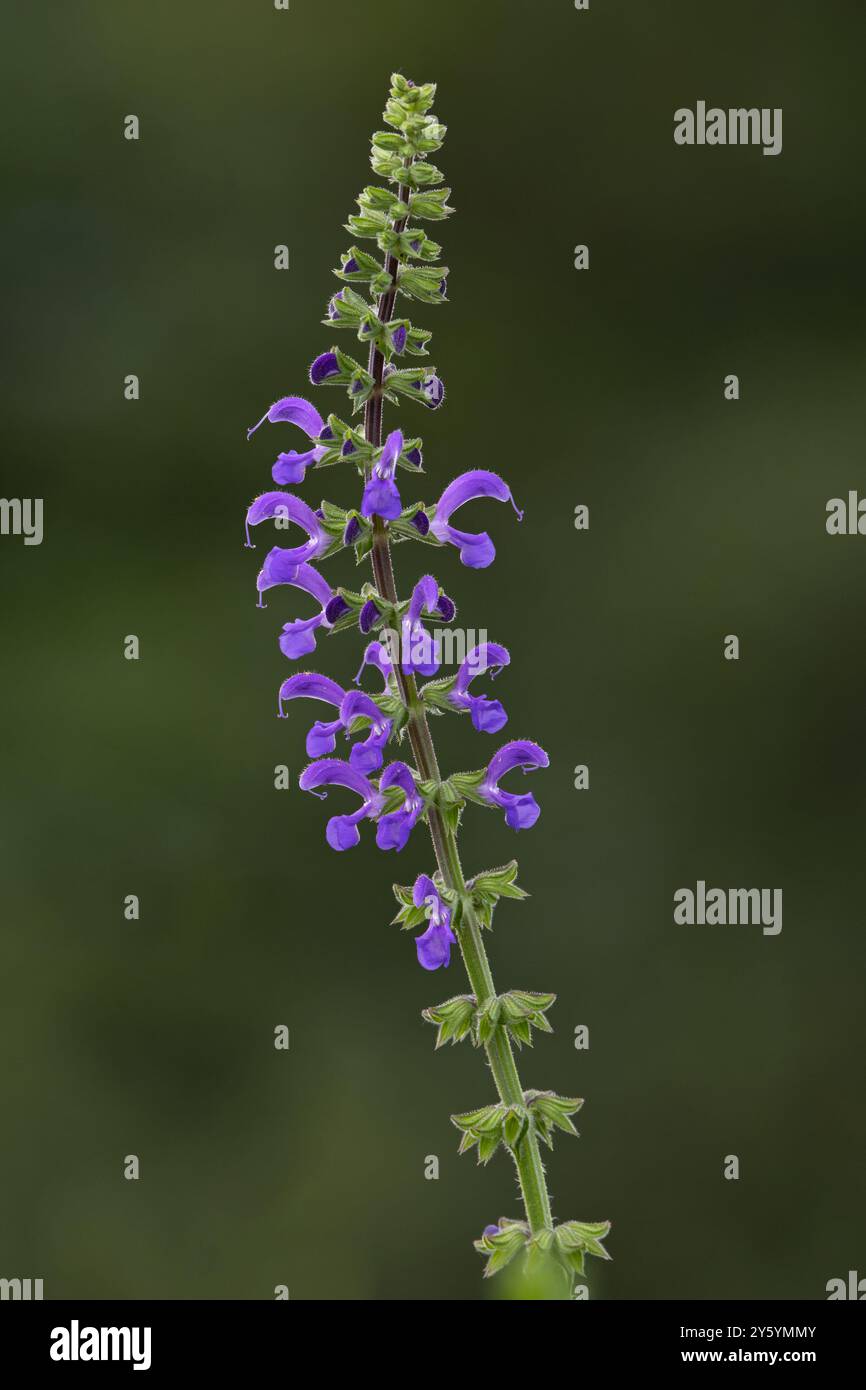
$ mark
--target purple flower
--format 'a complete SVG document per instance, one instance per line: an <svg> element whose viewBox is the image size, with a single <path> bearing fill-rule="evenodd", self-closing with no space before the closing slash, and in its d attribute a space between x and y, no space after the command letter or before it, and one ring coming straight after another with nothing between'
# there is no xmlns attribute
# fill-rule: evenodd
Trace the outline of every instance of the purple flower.
<svg viewBox="0 0 866 1390"><path fill-rule="evenodd" d="M335 351L328 351L316 357L309 369L309 379L313 385L318 385L332 377L340 375L340 368Z"/></svg>
<svg viewBox="0 0 866 1390"><path fill-rule="evenodd" d="M275 546L265 560L263 574L272 556L279 556L284 577L276 583L285 582L286 570L317 559L331 546L332 541L313 508L308 506L292 492L264 492L248 507L246 515L246 549L255 550L250 537L250 527L275 518L282 521L291 521L306 531L310 539L305 543L288 550Z"/></svg>
<svg viewBox="0 0 866 1390"><path fill-rule="evenodd" d="M391 338L393 349L398 355L402 354L405 349L407 337L407 329L405 325L401 324L392 331Z"/></svg>
<svg viewBox="0 0 866 1390"><path fill-rule="evenodd" d="M474 470L461 475L446 487L435 507L435 513L430 523L430 530L440 542L454 544L459 550L461 562L470 568L485 568L493 561L496 552L492 541L487 533L468 533L459 531L450 525L450 516L467 502L484 497L490 497L500 501L510 501L519 519L522 520L523 513L516 508L509 486L497 475L486 470Z"/></svg>
<svg viewBox="0 0 866 1390"><path fill-rule="evenodd" d="M322 675L311 673L301 673L286 680L280 686L278 700L278 713L280 718L287 717L283 708L283 701L300 698L314 699L330 704L339 710L346 692L334 681ZM340 717L328 722L316 721L309 730L306 740L306 750L309 757L316 758L334 751L336 735L344 726Z"/></svg>
<svg viewBox="0 0 866 1390"><path fill-rule="evenodd" d="M415 940L418 962L425 970L432 971L450 964L450 950L456 939L450 925L451 913L430 877L424 874L417 878L413 888L413 902L416 907L424 906L426 915L430 924L427 930Z"/></svg>
<svg viewBox="0 0 866 1390"><path fill-rule="evenodd" d="M357 516L351 515L348 519L343 534L343 545L349 546L354 544L361 532L362 528Z"/></svg>
<svg viewBox="0 0 866 1390"><path fill-rule="evenodd" d="M260 596L264 590L277 584L283 583L302 590L310 594L320 602L321 610L314 618L304 620L299 619L284 625L279 641L280 650L291 660L308 654L316 649L316 630L321 627L329 629L336 619L331 615L336 607L336 601L345 602L335 595L323 577L311 565L303 564L292 571L289 578L268 577L264 568L258 576L259 596L258 606L265 608Z"/></svg>
<svg viewBox="0 0 866 1390"><path fill-rule="evenodd" d="M359 272L359 266L355 257L351 255L342 261L342 273L351 274Z"/></svg>
<svg viewBox="0 0 866 1390"><path fill-rule="evenodd" d="M384 677L384 691L388 693L390 686L390 680L394 671L394 667L386 648L381 642L376 641L369 643L365 650L362 663L355 678L355 684L359 685L365 666L371 665L376 667Z"/></svg>
<svg viewBox="0 0 866 1390"><path fill-rule="evenodd" d="M405 763L399 761L389 764L378 781L380 794L392 787L398 787L404 794L403 804L397 810L381 815L377 826L376 841L379 849L400 851L405 845L413 828L423 811L424 805L418 793L412 773Z"/></svg>
<svg viewBox="0 0 866 1390"><path fill-rule="evenodd" d="M455 708L468 710L474 727L480 732L497 733L507 722L507 713L499 700L489 700L486 695L476 696L470 694L468 688L473 679L490 668L492 679L505 666L510 663L509 653L503 646L492 643L483 643L472 649L460 667L448 699Z"/></svg>
<svg viewBox="0 0 866 1390"><path fill-rule="evenodd" d="M369 720L370 730L366 739L353 745L350 754L350 764L360 772L367 774L377 771L382 767L384 749L390 737L392 723L369 696L360 690L346 693L340 707L340 719L348 735L355 720L361 717Z"/></svg>
<svg viewBox="0 0 866 1390"><path fill-rule="evenodd" d="M311 442L319 440L326 429L323 419L314 406L303 398L291 396L283 398L274 403L258 423L247 431L248 440L266 420L272 423L285 422L297 425L306 433ZM303 482L306 469L320 460L328 450L317 443L312 449L302 453L294 451L279 454L272 471L273 480L279 484L295 484Z"/></svg>
<svg viewBox="0 0 866 1390"><path fill-rule="evenodd" d="M350 767L366 775L382 767L384 748L390 736L392 724L370 697L359 691L346 692L330 678L313 673L301 673L283 682L279 691L279 716L286 717L283 708L283 701L299 698L317 699L332 705L338 710L338 718L329 722L315 721L307 736L306 749L308 756L315 758L334 751L337 733L344 729L348 738L353 723L361 717L370 721L370 732L365 740L352 746L349 757Z"/></svg>
<svg viewBox="0 0 866 1390"><path fill-rule="evenodd" d="M413 385L420 391L428 408L435 409L441 405L445 396L445 386L439 377L431 373Z"/></svg>
<svg viewBox="0 0 866 1390"><path fill-rule="evenodd" d="M324 798L328 793L317 791L319 787L335 785L350 789L360 796L362 803L360 809L351 814L332 817L326 826L326 838L329 845L337 851L347 850L358 844L360 837L358 826L363 819L375 819L381 809L382 798L365 776L341 760L325 758L311 764L303 771L299 779L300 788Z"/></svg>
<svg viewBox="0 0 866 1390"><path fill-rule="evenodd" d="M549 765L548 755L535 743L524 740L517 740L506 744L495 753L488 766L484 780L478 789L481 796L491 804L504 810L507 824L516 831L528 828L535 824L540 814L540 809L531 793L521 794L510 793L500 790L498 782L507 772L518 766L522 767L524 772Z"/></svg>
<svg viewBox="0 0 866 1390"><path fill-rule="evenodd" d="M365 485L361 507L362 515L369 518L377 514L384 519L392 520L400 516L402 508L400 497L394 478L397 461L403 447L403 436L400 430L390 432L380 455L373 464L370 476Z"/></svg>
<svg viewBox="0 0 866 1390"><path fill-rule="evenodd" d="M401 666L405 673L416 672L424 676L434 675L440 669L438 643L424 627L420 620L423 612L443 618L447 621L455 615L455 606L448 596L440 593L437 581L429 575L422 578L414 587L408 608L401 621Z"/></svg>

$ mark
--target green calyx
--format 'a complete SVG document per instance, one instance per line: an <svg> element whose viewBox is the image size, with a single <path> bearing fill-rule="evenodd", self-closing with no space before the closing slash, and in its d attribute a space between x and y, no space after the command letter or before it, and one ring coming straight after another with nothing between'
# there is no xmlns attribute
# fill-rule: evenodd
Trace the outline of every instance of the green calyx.
<svg viewBox="0 0 866 1390"><path fill-rule="evenodd" d="M577 1098L562 1097L551 1091L543 1091L529 1090L524 1093L524 1099L536 1134L549 1148L553 1149L553 1135L556 1128L571 1136L578 1137L578 1132L569 1117L581 1109L584 1100Z"/></svg>
<svg viewBox="0 0 866 1390"><path fill-rule="evenodd" d="M568 1276L570 1285L575 1276L583 1276L585 1272L584 1263L586 1254L605 1260L612 1258L601 1243L610 1231L610 1222L587 1223L572 1221L540 1231L533 1237L527 1222L500 1218L497 1229L487 1231L473 1243L476 1251L487 1259L483 1277L490 1277L504 1268L519 1255L525 1256L529 1267L534 1260L553 1260Z"/></svg>
<svg viewBox="0 0 866 1390"><path fill-rule="evenodd" d="M462 995L422 1011L422 1018L438 1027L435 1049L447 1042L453 1043L468 1037L475 1047L485 1046L491 1041L497 1028L504 1028L518 1045L531 1044L531 1029L534 1027L546 1032L554 1031L544 1014L555 1001L556 995L514 990L505 994L492 997L479 1007L475 995Z"/></svg>
<svg viewBox="0 0 866 1390"><path fill-rule="evenodd" d="M526 1106L517 1103L508 1105L500 1101L477 1110L451 1116L452 1122L463 1133L458 1151L462 1154L477 1146L477 1160L479 1164L486 1165L502 1144L513 1152L526 1131L529 1123L529 1114Z"/></svg>

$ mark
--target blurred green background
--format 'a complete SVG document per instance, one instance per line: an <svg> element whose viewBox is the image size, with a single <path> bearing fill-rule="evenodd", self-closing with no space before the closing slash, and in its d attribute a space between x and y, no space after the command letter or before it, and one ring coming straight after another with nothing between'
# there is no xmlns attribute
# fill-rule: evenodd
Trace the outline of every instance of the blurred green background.
<svg viewBox="0 0 866 1390"><path fill-rule="evenodd" d="M464 988L460 965L430 977L395 926L390 885L433 867L421 830L398 860L364 847L337 857L324 844L326 809L297 790L274 791L274 764L303 767L307 706L276 722L280 623L313 609L287 588L258 613L241 518L292 430L244 432L278 395L306 391L306 365L333 340L320 321L386 93L391 70L440 83L436 111L450 128L441 159L459 213L440 228L451 275L447 309L415 308L449 392L438 414L403 409L401 423L425 437L424 497L472 466L501 470L527 516L479 502L460 523L493 534L499 557L484 573L461 569L455 551L397 550L403 590L430 562L468 625L510 646L513 664L496 687L511 715L507 735L541 741L552 764L532 782L543 819L517 842L500 818L470 807L461 839L468 872L518 856L529 903L502 905L490 946L498 986L557 990L553 1034L519 1059L524 1084L586 1097L579 1142L562 1139L547 1164L558 1218L613 1219L610 1266L591 1268L593 1298L823 1298L826 1281L866 1261L863 1099L864 540L825 535L825 501L866 483L863 466L864 240L862 53L866 13L849 4L659 3L439 3L434 7L294 0L287 14L263 0L38 7L18 2L7 15L2 171L7 192L4 495L45 498L44 545L2 538L3 928L0 952L0 1276L43 1277L47 1297L270 1298L279 1282L297 1299L495 1298L470 1243L486 1223L518 1211L510 1164L459 1159L449 1115L493 1095L480 1056L465 1045L436 1055L420 1009ZM673 110L697 102L784 108L784 152L674 146ZM674 927L672 893L696 882L784 889L784 929ZM444 768L479 766L498 744L452 719L434 726ZM357 669L361 643L351 635L320 644L316 665L343 682ZM335 470L309 476L303 496L356 503L357 481ZM721 659L724 634L741 636L739 664ZM141 921L123 920L125 894L141 895ZM727 373L740 374L741 401L722 400ZM273 1051L276 1024L291 1027L291 1052ZM141 401L123 401L126 374L141 376ZM572 790L575 764L590 765L590 791ZM590 531L573 531L575 504L590 505ZM273 269L275 244L291 247L291 271ZM590 272L573 270L573 245L586 242ZM141 661L122 659L127 633L140 636ZM142 121L138 144L122 139L127 113ZM142 1161L137 1184L121 1176L127 1153ZM721 1176L729 1153L740 1155L740 1182ZM590 1027L590 1051L574 1050L575 1025ZM340 556L327 576L349 581L353 567ZM318 406L340 411L342 396L320 390ZM422 1176L430 1154L441 1159L438 1183Z"/></svg>

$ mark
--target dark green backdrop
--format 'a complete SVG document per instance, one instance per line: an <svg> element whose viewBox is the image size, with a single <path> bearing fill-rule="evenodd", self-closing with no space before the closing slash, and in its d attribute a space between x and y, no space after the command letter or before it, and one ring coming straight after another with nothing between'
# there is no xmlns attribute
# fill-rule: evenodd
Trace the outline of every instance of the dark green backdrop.
<svg viewBox="0 0 866 1390"><path fill-rule="evenodd" d="M290 589L255 611L255 558L242 549L242 513L291 431L243 435L276 396L304 391L308 361L332 342L320 320L392 69L439 83L437 110L450 129L441 158L459 214L442 227L452 304L419 313L449 391L444 409L401 416L425 437L429 496L460 470L494 466L509 479L527 518L481 503L467 521L492 530L500 555L486 572L463 571L454 552L397 551L403 588L431 561L464 621L510 646L514 663L498 684L514 736L538 739L552 763L532 784L544 814L518 841L498 817L471 808L461 839L469 871L518 855L530 902L502 906L490 949L499 986L557 990L556 1033L521 1058L525 1083L586 1097L579 1141L561 1140L548 1166L559 1218L612 1219L612 1265L592 1269L595 1298L823 1297L826 1281L866 1261L862 1107L864 539L826 537L825 501L863 484L864 238L862 73L866 15L850 4L594 0L582 14L567 0L425 6L316 0L123 4L87 0L71 7L13 5L7 18L2 175L7 192L4 495L45 498L44 545L2 537L3 629L0 1276L44 1277L46 1296L267 1298L284 1282L295 1299L492 1297L470 1243L485 1223L517 1210L509 1163L459 1159L449 1113L488 1101L491 1081L468 1045L435 1055L419 1010L464 987L460 967L428 977L395 927L389 884L433 867L422 832L398 860L365 846L338 858L324 844L325 809L307 795L273 790L273 765L303 766L304 709L277 724L278 626L305 605ZM784 108L784 152L675 147L673 110L697 102ZM696 882L784 888L785 929L674 927L672 893ZM451 719L435 726L444 767L477 766L496 745ZM360 644L350 636L321 647L321 668L342 681L355 671ZM334 472L313 475L303 495L354 503L356 483ZM590 792L572 790L574 764L590 765ZM123 920L125 894L141 895L141 922ZM722 638L740 635L740 663L722 660ZM273 1051L275 1024L291 1027L291 1052ZM141 401L122 400L126 374L141 376ZM590 244L590 272L572 268L577 242ZM590 531L574 533L575 504L590 505ZM727 373L740 374L740 402L721 397ZM291 247L291 271L272 268L276 243ZM127 633L141 637L140 662L122 659ZM139 143L121 137L126 113L141 119ZM127 1153L140 1155L140 1181L122 1179ZM728 1153L740 1155L740 1181L721 1176ZM440 1156L440 1181L423 1180L428 1154ZM572 1046L579 1023L590 1026L590 1051Z"/></svg>

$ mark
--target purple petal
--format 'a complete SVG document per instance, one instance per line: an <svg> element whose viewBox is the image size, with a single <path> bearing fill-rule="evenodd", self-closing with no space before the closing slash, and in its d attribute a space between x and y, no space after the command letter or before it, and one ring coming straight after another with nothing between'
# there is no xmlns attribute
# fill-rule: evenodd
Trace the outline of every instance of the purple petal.
<svg viewBox="0 0 866 1390"><path fill-rule="evenodd" d="M365 484L360 511L364 517L371 518L376 515L388 520L393 520L400 516L402 509L400 495L396 485L392 479L372 476Z"/></svg>
<svg viewBox="0 0 866 1390"><path fill-rule="evenodd" d="M383 792L393 786L399 787L408 799L417 797L417 787L411 771L403 761L396 761L388 765L379 782L380 791Z"/></svg>
<svg viewBox="0 0 866 1390"><path fill-rule="evenodd" d="M423 610L431 614L435 611L439 595L439 585L433 576L425 575L414 586L406 616L410 624L414 624L420 617Z"/></svg>
<svg viewBox="0 0 866 1390"><path fill-rule="evenodd" d="M355 678L355 683L359 684L365 665L374 665L384 677L386 692L388 688L389 679L393 672L393 664L383 644L377 641L369 643L365 650L362 663Z"/></svg>
<svg viewBox="0 0 866 1390"><path fill-rule="evenodd" d="M393 476L397 461L403 448L404 438L401 430L393 430L388 435L382 453L375 466L376 470L383 476Z"/></svg>
<svg viewBox="0 0 866 1390"><path fill-rule="evenodd" d="M508 723L508 717L503 705L499 700L491 700L483 695L477 697L469 696L465 697L470 714L471 722L477 731L487 733L497 733Z"/></svg>
<svg viewBox="0 0 866 1390"><path fill-rule="evenodd" d="M417 907L421 907L429 896L441 901L438 890L429 875L421 874L417 878L413 886L413 904Z"/></svg>
<svg viewBox="0 0 866 1390"><path fill-rule="evenodd" d="M358 822L364 818L364 812L357 812L352 814L333 817L328 822L326 828L326 840L330 847L337 851L344 851L354 847L359 843L360 835L358 828Z"/></svg>
<svg viewBox="0 0 866 1390"><path fill-rule="evenodd" d="M415 940L418 963L426 970L432 971L449 965L451 948L456 939L449 925L443 921L439 923L432 922L426 931Z"/></svg>
<svg viewBox="0 0 866 1390"><path fill-rule="evenodd" d="M325 550L331 541L314 511L296 495L280 491L270 491L256 498L248 509L246 517L247 546L253 548L249 538L249 527L270 519L278 518L293 522L306 531L310 539L307 545L286 552L296 556L295 563L300 565Z"/></svg>
<svg viewBox="0 0 866 1390"><path fill-rule="evenodd" d="M286 552L274 547L267 557L258 578L261 581L267 568L269 575L265 582L259 582L258 587L260 593L277 584L288 584L309 593L323 605L327 604L334 596L333 591L322 575L311 565L304 563L297 565L293 562L284 563L281 558Z"/></svg>
<svg viewBox="0 0 866 1390"><path fill-rule="evenodd" d="M317 673L304 672L290 677L281 684L279 691L280 707L285 700L302 698L319 700L330 704L339 709L347 694L342 687L330 678Z"/></svg>
<svg viewBox="0 0 866 1390"><path fill-rule="evenodd" d="M267 420L272 423L285 422L298 425L312 439L317 438L324 427L324 421L314 405L301 397L289 396L276 401L258 423L248 431L248 438Z"/></svg>
<svg viewBox="0 0 866 1390"><path fill-rule="evenodd" d="M336 736L342 728L342 722L338 719L330 722L315 721L309 730L306 739L306 751L309 757L316 758L333 752L336 744Z"/></svg>
<svg viewBox="0 0 866 1390"><path fill-rule="evenodd" d="M307 620L295 620L284 625L278 643L281 653L290 660L296 660L313 652L316 647L316 630L324 624L323 614Z"/></svg>
<svg viewBox="0 0 866 1390"><path fill-rule="evenodd" d="M461 694L465 692L473 679L487 671L496 672L510 664L510 655L503 646L493 643L482 643L472 649L461 664L454 682L454 691Z"/></svg>
<svg viewBox="0 0 866 1390"><path fill-rule="evenodd" d="M549 767L549 757L539 745L527 740L515 740L504 745L493 756L488 767L484 786L496 787L500 779L509 771L516 767L521 767L525 770Z"/></svg>
<svg viewBox="0 0 866 1390"><path fill-rule="evenodd" d="M314 763L308 766L299 776L299 785L302 790L314 790L322 786L339 785L355 791L366 801L373 800L374 790L368 779L353 771L347 763L338 759Z"/></svg>
<svg viewBox="0 0 866 1390"><path fill-rule="evenodd" d="M540 815L540 808L531 793L521 795L501 794L503 798L503 807L507 824L516 831L533 827Z"/></svg>
<svg viewBox="0 0 866 1390"><path fill-rule="evenodd" d="M331 351L319 355L312 363L309 370L309 377L312 384L317 385L334 376L340 374L340 369L335 352Z"/></svg>
<svg viewBox="0 0 866 1390"><path fill-rule="evenodd" d="M323 448L317 447L311 450L301 453L294 451L280 453L272 469L272 477L274 482L281 485L289 485L303 483L306 469L320 460L328 451Z"/></svg>
<svg viewBox="0 0 866 1390"><path fill-rule="evenodd" d="M434 535L439 535L438 528L448 523L452 514L460 507L470 501L488 497L501 501L509 501L514 505L511 489L498 475L486 470L472 470L459 476L448 485L442 494L436 506L435 516L431 524ZM518 517L522 516L515 506ZM439 539L447 539L443 534Z"/></svg>

